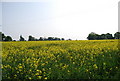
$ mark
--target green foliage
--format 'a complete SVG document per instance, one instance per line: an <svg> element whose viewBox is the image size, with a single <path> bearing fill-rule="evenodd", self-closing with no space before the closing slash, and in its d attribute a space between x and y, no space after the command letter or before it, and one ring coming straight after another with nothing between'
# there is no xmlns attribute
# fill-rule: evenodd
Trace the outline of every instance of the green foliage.
<svg viewBox="0 0 120 81"><path fill-rule="evenodd" d="M20 41L25 41L25 40L22 36L21 34L20 39Z"/></svg>
<svg viewBox="0 0 120 81"><path fill-rule="evenodd" d="M40 37L39 40L42 41L45 39L42 37Z"/></svg>
<svg viewBox="0 0 120 81"><path fill-rule="evenodd" d="M116 37L111 36L113 35L109 33L105 34L102 34L100 35L93 32L92 32L88 35L87 39L90 40L95 40L108 39L114 39ZM115 36L116 36L116 35L115 34Z"/></svg>
<svg viewBox="0 0 120 81"><path fill-rule="evenodd" d="M31 36L30 35L28 41L35 41L35 38Z"/></svg>
<svg viewBox="0 0 120 81"><path fill-rule="evenodd" d="M120 32L116 32L114 35L115 39L120 39Z"/></svg>
<svg viewBox="0 0 120 81"><path fill-rule="evenodd" d="M0 34L0 41L4 41L6 37L1 31Z"/></svg>
<svg viewBox="0 0 120 81"><path fill-rule="evenodd" d="M6 36L4 41L12 41L12 38L10 36Z"/></svg>
<svg viewBox="0 0 120 81"><path fill-rule="evenodd" d="M0 41L12 41L12 37L9 36L5 36L4 33L0 32Z"/></svg>

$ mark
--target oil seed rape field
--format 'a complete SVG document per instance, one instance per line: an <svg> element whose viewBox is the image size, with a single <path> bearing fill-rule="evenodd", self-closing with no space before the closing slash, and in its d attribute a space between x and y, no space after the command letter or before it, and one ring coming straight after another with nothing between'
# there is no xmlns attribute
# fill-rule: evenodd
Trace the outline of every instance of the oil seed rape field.
<svg viewBox="0 0 120 81"><path fill-rule="evenodd" d="M18 42L20 41L14 42L2 42L2 78L5 79L120 79L119 77L120 75L120 55L118 47L118 40L82 40L78 41L28 41Z"/></svg>

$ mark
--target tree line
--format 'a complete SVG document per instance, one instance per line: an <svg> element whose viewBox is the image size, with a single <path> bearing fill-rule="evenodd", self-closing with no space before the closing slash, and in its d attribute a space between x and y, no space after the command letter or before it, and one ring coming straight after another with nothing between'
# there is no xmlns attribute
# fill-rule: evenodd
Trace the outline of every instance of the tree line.
<svg viewBox="0 0 120 81"><path fill-rule="evenodd" d="M87 39L90 40L97 40L110 39L120 39L120 32L116 32L114 35L113 37L113 35L109 33L103 34L100 35L93 32L92 32L88 35Z"/></svg>
<svg viewBox="0 0 120 81"><path fill-rule="evenodd" d="M30 36L28 37L28 41L41 41L50 40L48 41L53 40L66 40L64 38L52 37L45 38L41 37L38 39L34 38L36 37ZM22 36L21 35L21 37L22 37Z"/></svg>
<svg viewBox="0 0 120 81"><path fill-rule="evenodd" d="M87 39L90 40L97 40L110 39L120 39L120 32L116 32L114 35L113 37L113 35L109 33L103 34L100 35L93 32L92 32L88 35ZM48 41L57 40L66 40L64 38L52 37L45 38L41 37L38 39L30 35L31 36L29 36L27 41L45 41L50 40ZM15 41L17 40L13 40L11 36L7 36L3 34L5 33L0 32L0 41ZM19 41L26 41L22 35L20 35ZM72 39L67 39L70 40Z"/></svg>
<svg viewBox="0 0 120 81"><path fill-rule="evenodd" d="M23 36L21 34L19 40L20 41L45 41L50 40L48 41L53 40L66 40L63 38L53 37L49 37L47 38L41 37L38 39L30 35L28 38L28 40L25 40ZM7 36L3 34L5 33L0 32L0 41L15 41L17 40L13 40L11 36ZM70 40L70 39L69 38L69 40Z"/></svg>

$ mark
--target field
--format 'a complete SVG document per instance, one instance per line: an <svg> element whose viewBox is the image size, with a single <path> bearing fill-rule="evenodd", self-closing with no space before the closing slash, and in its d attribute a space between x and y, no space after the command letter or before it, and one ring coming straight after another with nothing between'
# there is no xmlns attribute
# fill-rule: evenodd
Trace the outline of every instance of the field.
<svg viewBox="0 0 120 81"><path fill-rule="evenodd" d="M118 40L82 40L78 41L37 41L11 42L2 42L2 78L5 79L120 79L119 77L120 75L120 55L118 47Z"/></svg>

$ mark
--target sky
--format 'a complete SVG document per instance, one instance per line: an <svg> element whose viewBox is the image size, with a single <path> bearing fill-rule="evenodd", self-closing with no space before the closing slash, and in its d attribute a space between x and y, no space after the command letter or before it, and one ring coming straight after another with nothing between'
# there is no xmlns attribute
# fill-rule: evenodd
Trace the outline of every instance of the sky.
<svg viewBox="0 0 120 81"><path fill-rule="evenodd" d="M0 18L3 20L0 20L0 25L2 25L2 32L6 35L10 35L13 39L18 40L21 34L26 40L28 40L28 36L31 35L37 38L42 37L58 37L68 39L70 38L74 40L86 40L87 37L90 32L94 32L98 34L109 33L113 34L118 31L118 1L120 0L38 0L40 1L34 0L20 0L3 0L1 4L0 2Z"/></svg>
<svg viewBox="0 0 120 81"><path fill-rule="evenodd" d="M2 3L0 3L0 31L2 31L2 25L1 27L2 23Z"/></svg>

